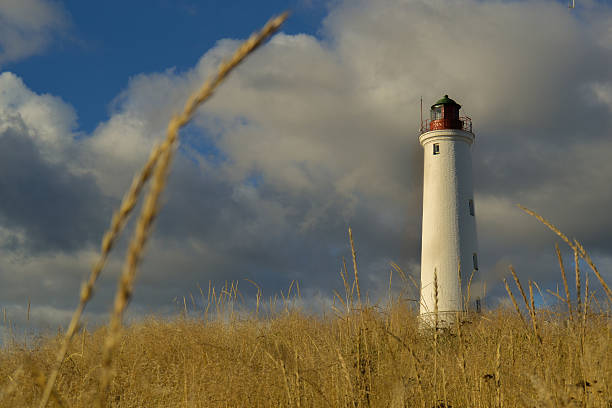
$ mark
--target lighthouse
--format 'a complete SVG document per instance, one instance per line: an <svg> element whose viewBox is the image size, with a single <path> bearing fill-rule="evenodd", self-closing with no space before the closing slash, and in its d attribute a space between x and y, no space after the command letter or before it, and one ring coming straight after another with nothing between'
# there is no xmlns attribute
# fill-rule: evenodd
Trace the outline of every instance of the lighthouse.
<svg viewBox="0 0 612 408"><path fill-rule="evenodd" d="M424 171L422 237L420 313L424 321L433 322L436 309L438 313L437 320L441 325L447 325L454 321L457 312L465 311L468 307L467 301L476 303L476 307L480 309L480 302L471 295L472 300L468 300L468 282L473 272L479 271L474 200L473 193L471 148L475 139L470 118L459 116L460 105L446 95L431 106L430 119L422 123L419 141L424 150Z"/></svg>

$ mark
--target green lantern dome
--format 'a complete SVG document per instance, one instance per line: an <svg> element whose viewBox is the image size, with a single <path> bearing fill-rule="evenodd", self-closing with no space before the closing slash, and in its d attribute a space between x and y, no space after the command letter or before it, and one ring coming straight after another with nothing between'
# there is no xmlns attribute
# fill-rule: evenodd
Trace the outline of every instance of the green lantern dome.
<svg viewBox="0 0 612 408"><path fill-rule="evenodd" d="M441 105L447 105L451 104L453 105L457 105L459 110L462 107L452 99L447 96L449 95L444 95L444 97L440 99L431 107L432 109L436 106Z"/></svg>

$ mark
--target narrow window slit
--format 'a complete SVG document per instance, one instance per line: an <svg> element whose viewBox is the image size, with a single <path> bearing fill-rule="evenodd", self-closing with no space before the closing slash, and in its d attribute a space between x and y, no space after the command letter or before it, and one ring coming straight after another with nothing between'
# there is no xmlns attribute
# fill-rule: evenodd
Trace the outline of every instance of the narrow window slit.
<svg viewBox="0 0 612 408"><path fill-rule="evenodd" d="M474 203L472 199L470 199L469 202L469 212L471 216L474 216L475 214L474 207Z"/></svg>
<svg viewBox="0 0 612 408"><path fill-rule="evenodd" d="M434 155L438 155L440 152L439 145L440 144L437 143L433 144L433 153Z"/></svg>

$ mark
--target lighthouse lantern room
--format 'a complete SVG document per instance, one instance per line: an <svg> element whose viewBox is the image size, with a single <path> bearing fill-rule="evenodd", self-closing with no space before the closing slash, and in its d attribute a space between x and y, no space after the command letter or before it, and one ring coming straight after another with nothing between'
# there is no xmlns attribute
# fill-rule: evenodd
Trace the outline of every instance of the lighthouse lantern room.
<svg viewBox="0 0 612 408"><path fill-rule="evenodd" d="M479 308L480 303L478 298L472 294L468 294L467 281L478 272L478 262L475 211L473 193L471 148L475 140L470 117L459 117L460 105L446 95L431 106L431 117L422 124L419 140L424 149L424 173L421 272L421 288L420 313L424 320L433 321L434 312L438 312L438 321L441 325L450 324L455 318L457 312L464 311L471 306Z"/></svg>

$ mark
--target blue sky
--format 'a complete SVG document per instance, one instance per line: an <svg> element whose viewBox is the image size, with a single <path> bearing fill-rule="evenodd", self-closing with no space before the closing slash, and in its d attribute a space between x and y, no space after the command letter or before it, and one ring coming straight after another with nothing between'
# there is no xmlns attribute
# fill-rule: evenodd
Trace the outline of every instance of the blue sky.
<svg viewBox="0 0 612 408"><path fill-rule="evenodd" d="M110 103L125 86L131 76L145 72L158 72L173 68L180 72L192 67L202 54L222 38L245 38L272 16L286 10L292 10L292 16L282 29L288 34L305 33L316 35L327 9L324 3L318 0L307 2L301 0L256 2L245 0L214 1L166 0L142 0L93 2L74 0L60 2L67 21L54 43L40 54L4 65L3 69L18 73L35 92L58 95L75 107L78 113L78 124L82 131L91 132L98 123L108 118Z"/></svg>
<svg viewBox="0 0 612 408"><path fill-rule="evenodd" d="M417 140L420 97L426 107L446 93L462 105L462 113L472 117L477 140L473 147L474 183L481 270L471 289L487 295L485 306L507 302L502 280L512 263L523 280L536 280L543 289L555 290L560 278L554 249L555 236L515 207L518 202L543 214L571 236L583 241L610 285L612 266L612 189L608 188L612 173L612 6L606 1L577 1L577 9L569 10L565 1L395 0L297 0L290 2L105 1L0 0L0 304L17 324L50 327L66 323L76 303L79 284L87 275L112 212L153 145L163 138L167 121L189 95L236 47L271 16L290 8L293 12L283 29L232 74L184 132L160 213L138 279L131 314L174 312L173 299L199 292L197 287L237 280L247 299L252 299L253 289L246 279L258 282L266 297L286 289L298 279L306 307L329 306L333 289L343 290L338 273L343 256L350 258L346 229L353 227L363 288L373 301L386 298L391 261L419 280L423 151ZM113 296L126 245L126 237L119 244L99 282L86 320L103 322ZM23 321L28 297L32 299L32 321Z"/></svg>

